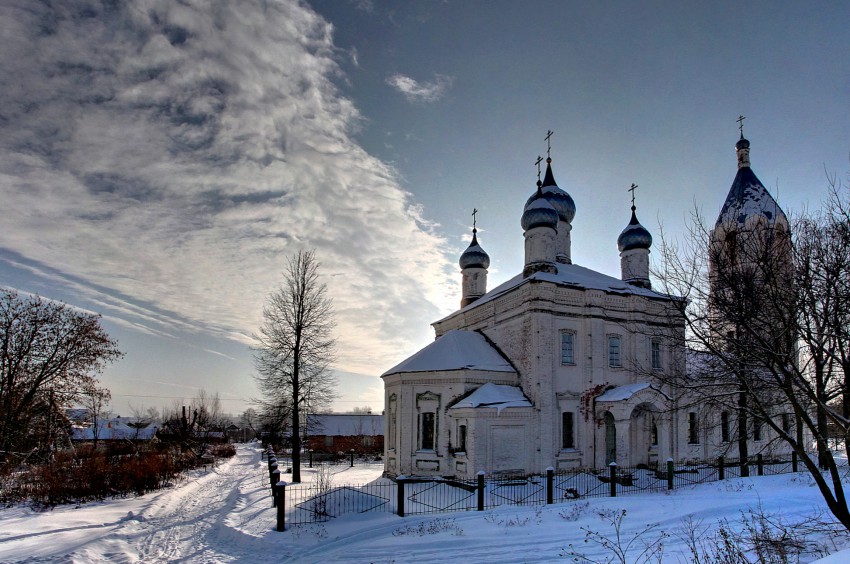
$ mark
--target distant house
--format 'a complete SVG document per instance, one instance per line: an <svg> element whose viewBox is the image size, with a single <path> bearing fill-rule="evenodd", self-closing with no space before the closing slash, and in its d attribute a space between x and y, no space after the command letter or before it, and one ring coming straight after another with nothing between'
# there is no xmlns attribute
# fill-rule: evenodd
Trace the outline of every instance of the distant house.
<svg viewBox="0 0 850 564"><path fill-rule="evenodd" d="M118 417L97 419L97 437L98 441L123 440L150 440L155 437L159 426L144 419L133 417ZM92 422L89 420L84 423L79 423L71 425L71 437L73 441L94 441L95 428Z"/></svg>
<svg viewBox="0 0 850 564"><path fill-rule="evenodd" d="M256 439L256 433L253 429L246 427L240 427L234 424L230 424L225 431L228 441L232 443L238 443L247 442Z"/></svg>
<svg viewBox="0 0 850 564"><path fill-rule="evenodd" d="M384 416L368 414L337 414L317 414L309 415L307 419L307 448L317 452L333 453L340 452L348 452L353 449L357 454L368 453L379 453L383 451L384 445Z"/></svg>

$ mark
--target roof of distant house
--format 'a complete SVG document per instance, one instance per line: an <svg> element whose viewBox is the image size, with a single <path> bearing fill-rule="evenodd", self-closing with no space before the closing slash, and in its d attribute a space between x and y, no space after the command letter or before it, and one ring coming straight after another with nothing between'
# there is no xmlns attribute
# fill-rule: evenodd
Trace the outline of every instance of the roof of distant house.
<svg viewBox="0 0 850 564"><path fill-rule="evenodd" d="M307 426L308 434L314 436L320 435L339 436L371 436L384 435L384 416L380 414L376 415L370 414L310 414L307 418Z"/></svg>
<svg viewBox="0 0 850 564"><path fill-rule="evenodd" d="M151 423L144 427L141 426L145 421L134 417L117 417L106 419L99 419L97 423L98 436L98 440L110 440L129 439L148 440L154 437L159 426L157 424ZM93 440L94 433L93 426L72 426L71 431L73 440Z"/></svg>

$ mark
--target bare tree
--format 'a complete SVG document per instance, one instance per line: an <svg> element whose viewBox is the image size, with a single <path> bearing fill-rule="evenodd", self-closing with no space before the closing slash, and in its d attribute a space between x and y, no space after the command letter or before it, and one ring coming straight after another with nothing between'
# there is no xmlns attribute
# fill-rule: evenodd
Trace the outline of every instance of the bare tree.
<svg viewBox="0 0 850 564"><path fill-rule="evenodd" d="M287 414L291 422L293 482L300 482L300 469L302 413L320 411L333 400L335 380L330 368L334 359L335 343L332 334L334 319L331 300L327 295L326 285L319 280L319 264L312 250L299 252L289 260L281 286L269 296L263 312L264 321L256 337L255 362L258 373L256 380L263 397L259 404L266 411L275 414Z"/></svg>
<svg viewBox="0 0 850 564"><path fill-rule="evenodd" d="M848 354L846 346L848 285L850 281L850 222L848 198L835 189L825 212L798 218L790 232L758 224L737 231L717 244L698 215L692 224L690 239L680 246L661 241L662 269L656 274L665 292L686 298L677 302L686 324L686 345L691 361L686 372L665 378L665 384L676 387L694 402L719 407L737 415L738 450L746 456L748 430L762 425L770 429L773 436L796 452L814 480L834 516L850 530L850 516L838 467L828 446L829 426L838 427L846 437L850 428L850 421L836 401L847 396L846 377L842 363ZM818 448L818 460L812 461L807 451L813 439Z"/></svg>
<svg viewBox="0 0 850 564"><path fill-rule="evenodd" d="M88 412L92 422L92 448L96 450L101 430L100 421L108 416L108 411L107 407L111 397L111 393L109 390L92 385L84 390L81 402L81 404Z"/></svg>
<svg viewBox="0 0 850 564"><path fill-rule="evenodd" d="M61 303L42 299L38 296L22 297L12 290L0 288L0 450L0 457L11 450L32 447L33 425L39 421L55 422L61 418L61 409L83 399L85 392L96 386L96 375L109 363L121 357L117 344L101 329L99 316L77 310Z"/></svg>
<svg viewBox="0 0 850 564"><path fill-rule="evenodd" d="M133 440L137 442L141 435L142 431L154 424L160 418L156 408L150 407L146 408L133 406L132 403L129 407L133 420L127 423L127 426L134 430Z"/></svg>

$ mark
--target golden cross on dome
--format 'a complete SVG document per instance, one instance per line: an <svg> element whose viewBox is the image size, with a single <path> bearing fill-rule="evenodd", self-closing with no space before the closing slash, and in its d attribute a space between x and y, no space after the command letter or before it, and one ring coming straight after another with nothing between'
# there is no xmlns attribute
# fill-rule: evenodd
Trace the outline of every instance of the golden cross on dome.
<svg viewBox="0 0 850 564"><path fill-rule="evenodd" d="M541 171L541 164L543 160L542 156L538 156L537 159L534 164L537 166L537 171L538 181L540 181Z"/></svg>

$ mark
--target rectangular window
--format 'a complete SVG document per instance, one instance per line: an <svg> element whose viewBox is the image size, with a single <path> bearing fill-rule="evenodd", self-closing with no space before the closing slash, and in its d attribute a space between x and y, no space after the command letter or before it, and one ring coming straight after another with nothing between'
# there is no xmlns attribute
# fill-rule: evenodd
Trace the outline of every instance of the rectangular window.
<svg viewBox="0 0 850 564"><path fill-rule="evenodd" d="M324 443L326 448L332 448L334 443L334 437L330 435L326 435L324 439Z"/></svg>
<svg viewBox="0 0 850 564"><path fill-rule="evenodd" d="M421 439L420 450L434 450L435 446L435 413L431 412L427 412L420 414L421 434Z"/></svg>
<svg viewBox="0 0 850 564"><path fill-rule="evenodd" d="M697 414L694 412L688 412L688 444L699 444L699 427L697 418Z"/></svg>
<svg viewBox="0 0 850 564"><path fill-rule="evenodd" d="M622 367L620 351L621 347L621 340L619 336L613 335L608 337L608 343L609 365L611 367Z"/></svg>
<svg viewBox="0 0 850 564"><path fill-rule="evenodd" d="M467 425L458 425L458 448L460 452L466 452L467 430Z"/></svg>
<svg viewBox="0 0 850 564"><path fill-rule="evenodd" d="M653 419L652 423L651 432L651 446L658 446L658 429L657 422Z"/></svg>
<svg viewBox="0 0 850 564"><path fill-rule="evenodd" d="M661 344L660 340L654 339L651 342L651 365L653 370L659 370L662 368L661 359Z"/></svg>
<svg viewBox="0 0 850 564"><path fill-rule="evenodd" d="M391 394L389 401L389 443L388 448L391 450L396 449L397 414L397 399L395 394Z"/></svg>
<svg viewBox="0 0 850 564"><path fill-rule="evenodd" d="M725 411L721 413L721 440L724 442L730 442L730 437L729 416L728 412Z"/></svg>
<svg viewBox="0 0 850 564"><path fill-rule="evenodd" d="M574 334L570 332L561 332L561 365L570 365L574 364Z"/></svg>
<svg viewBox="0 0 850 564"><path fill-rule="evenodd" d="M758 441L762 440L762 436L763 422L761 418L755 417L753 420L753 440Z"/></svg>
<svg viewBox="0 0 850 564"><path fill-rule="evenodd" d="M562 449L575 449L574 417L574 414L571 412L564 412L562 415Z"/></svg>
<svg viewBox="0 0 850 564"><path fill-rule="evenodd" d="M781 416L781 424L783 432L790 433L791 429L791 414L787 413L783 413Z"/></svg>

